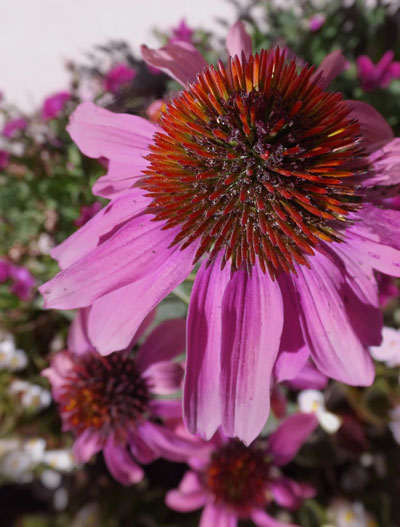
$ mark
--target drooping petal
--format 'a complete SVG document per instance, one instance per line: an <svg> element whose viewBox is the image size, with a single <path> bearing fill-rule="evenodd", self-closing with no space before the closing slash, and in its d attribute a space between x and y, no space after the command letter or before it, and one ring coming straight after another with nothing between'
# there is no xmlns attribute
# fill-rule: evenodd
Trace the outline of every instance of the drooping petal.
<svg viewBox="0 0 400 527"><path fill-rule="evenodd" d="M191 296L187 320L188 345L185 382L184 389L184 417L187 428L192 434L198 434L207 439L212 437L221 422L219 393L220 371L221 327L221 311L222 299L225 289L230 277L230 267L228 263L221 272L221 254L212 265L207 266L206 262L203 262L197 273Z"/></svg>
<svg viewBox="0 0 400 527"><path fill-rule="evenodd" d="M281 292L278 283L272 280L268 274L264 274L258 266L254 266L251 275L241 270L234 273L225 290L222 305L222 331L220 395L221 399L223 430L229 436L238 436L248 445L260 433L268 416L270 403L269 398L272 371L279 348L283 324L283 304Z"/></svg>
<svg viewBox="0 0 400 527"><path fill-rule="evenodd" d="M61 268L65 268L77 261L86 255L100 244L111 237L115 232L127 222L145 209L151 201L145 197L145 191L139 188L134 188L124 193L124 195L113 201L101 210L82 227L51 251L51 256L58 261Z"/></svg>
<svg viewBox="0 0 400 527"><path fill-rule="evenodd" d="M171 508L180 512L187 512L198 509L204 505L206 501L206 496L204 492L198 476L194 471L187 471L185 474L180 484L178 489L167 492L165 502Z"/></svg>
<svg viewBox="0 0 400 527"><path fill-rule="evenodd" d="M184 86L195 80L197 75L203 68L207 66L207 62L201 54L191 43L182 41L177 41L173 43L169 43L165 46L157 50L150 49L146 46L141 46L142 57L147 64L160 69L174 79L179 83Z"/></svg>
<svg viewBox="0 0 400 527"><path fill-rule="evenodd" d="M132 219L103 244L97 247L88 254L61 272L54 278L39 288L45 298L46 308L71 309L90 305L98 298L112 291L116 290L157 271L173 254L179 251L175 248L168 249L176 234L176 229L162 231L162 223L152 221L153 215L141 215Z"/></svg>
<svg viewBox="0 0 400 527"><path fill-rule="evenodd" d="M169 320L165 320L152 331L140 348L136 357L136 362L140 371L143 372L152 364L161 361L166 361L171 359L184 352L186 345L186 323L185 319L173 319Z"/></svg>
<svg viewBox="0 0 400 527"><path fill-rule="evenodd" d="M199 527L237 527L238 519L235 513L226 508L212 504L207 504L203 510L200 521Z"/></svg>
<svg viewBox="0 0 400 527"><path fill-rule="evenodd" d="M320 390L326 387L328 380L327 376L322 373L315 367L311 361L307 361L296 377L287 382L287 385L291 388L295 390L300 390L311 389Z"/></svg>
<svg viewBox="0 0 400 527"><path fill-rule="evenodd" d="M315 74L317 76L320 72L323 76L323 86L326 87L341 73L347 68L349 63L340 50L335 50L324 58L321 63Z"/></svg>
<svg viewBox="0 0 400 527"><path fill-rule="evenodd" d="M360 125L361 132L363 139L363 146L368 153L371 153L389 143L393 138L393 131L381 114L370 105L362 101L352 100L346 101L352 110L349 115L349 117L357 119Z"/></svg>
<svg viewBox="0 0 400 527"><path fill-rule="evenodd" d="M92 307L89 322L89 336L93 343L101 354L107 354L117 350L124 349L128 347L144 317L155 308L158 303L162 300L188 276L193 268L192 261L197 248L197 244L193 244L183 251L175 250L167 250L165 262L157 268L154 272L135 282L108 294L97 300ZM143 353L139 353L140 368L144 369L149 360L144 360ZM156 350L162 350L161 339ZM165 344L169 345L166 339Z"/></svg>
<svg viewBox="0 0 400 527"><path fill-rule="evenodd" d="M269 515L264 511L260 509L255 509L252 513L251 517L257 527L300 527L297 525L288 523L277 520Z"/></svg>
<svg viewBox="0 0 400 527"><path fill-rule="evenodd" d="M129 434L128 439L129 448L134 458L138 460L141 464L146 464L150 463L154 461L159 457L158 452L154 452L154 450L147 444L146 440L141 437L140 427L134 432Z"/></svg>
<svg viewBox="0 0 400 527"><path fill-rule="evenodd" d="M183 378L184 371L182 366L177 363L173 363L169 361L161 361L150 365L142 375L142 376L148 380L149 386L149 390L153 393L159 395L167 395L175 393L180 389Z"/></svg>
<svg viewBox="0 0 400 527"><path fill-rule="evenodd" d="M74 367L74 364L69 353L66 351L60 351L53 356L51 360L51 366L41 371L41 375L47 378L51 384L53 397L57 399L57 395L65 383L66 382L66 378Z"/></svg>
<svg viewBox="0 0 400 527"><path fill-rule="evenodd" d="M273 457L273 463L279 466L287 464L294 458L301 447L318 425L318 421L315 415L310 413L296 413L285 420L268 438L268 451Z"/></svg>
<svg viewBox="0 0 400 527"><path fill-rule="evenodd" d="M104 459L109 470L113 477L123 485L128 486L140 482L144 476L144 472L133 459L124 445L118 444L114 438L110 435L103 450Z"/></svg>
<svg viewBox="0 0 400 527"><path fill-rule="evenodd" d="M349 238L349 242L354 250L362 261L379 271L391 276L400 277L400 211L380 209L372 205L367 205L358 213L362 220L349 228L347 234Z"/></svg>
<svg viewBox="0 0 400 527"><path fill-rule="evenodd" d="M299 308L296 293L290 278L283 274L278 280L281 291L284 305L284 323L279 352L274 368L274 375L276 382L281 382L295 378L303 367L308 359L310 352L305 343L298 317Z"/></svg>
<svg viewBox="0 0 400 527"><path fill-rule="evenodd" d="M72 115L67 129L73 140L84 154L93 158L104 157L122 163L135 166L136 162L143 163L143 156L148 153L148 147L157 128L153 123L138 116L125 114L118 114L97 106L91 102L85 102L80 104Z"/></svg>
<svg viewBox="0 0 400 527"><path fill-rule="evenodd" d="M71 324L68 335L67 343L69 351L77 355L83 355L90 351L94 349L94 345L90 342L87 331L87 324L90 308L83 308L77 312L76 316Z"/></svg>
<svg viewBox="0 0 400 527"><path fill-rule="evenodd" d="M299 266L293 280L299 296L301 309L300 318L306 342L310 348L312 357L319 370L328 376L351 385L369 385L374 379L374 367L370 356L352 323L349 313L354 306L346 304L348 290L343 267L338 265L334 260L317 252L310 260L310 268Z"/></svg>
<svg viewBox="0 0 400 527"><path fill-rule="evenodd" d="M198 441L194 439L182 437L176 434L173 430L149 421L147 421L140 425L140 435L153 450L156 453L160 456L172 461L186 461L192 457L201 456L202 451ZM205 443L204 450L209 449Z"/></svg>
<svg viewBox="0 0 400 527"><path fill-rule="evenodd" d="M182 418L182 403L180 399L169 399L165 400L159 399L155 399L149 402L149 407L150 411L156 416L168 420L178 420Z"/></svg>
<svg viewBox="0 0 400 527"><path fill-rule="evenodd" d="M227 35L226 44L229 56L234 57L237 55L241 60L242 53L243 51L247 59L251 55L252 51L252 41L251 37L248 33L242 21L237 21L229 30Z"/></svg>
<svg viewBox="0 0 400 527"><path fill-rule="evenodd" d="M296 482L285 477L282 477L271 481L268 486L272 493L274 500L282 507L291 510L295 510L301 505L302 499L301 493L301 489Z"/></svg>
<svg viewBox="0 0 400 527"><path fill-rule="evenodd" d="M398 185L400 184L400 138L395 138L371 154L369 158L373 168L370 172L370 176L363 180L362 184L367 187L376 186L374 185L385 187L376 189L376 191L381 193L383 198L390 194L389 193L390 189L387 187L393 187L393 194L397 196L399 193Z"/></svg>
<svg viewBox="0 0 400 527"><path fill-rule="evenodd" d="M103 446L103 440L99 433L90 429L86 429L85 431L78 436L74 443L73 447L73 451L75 458L78 463L83 463L87 461L95 454L100 451Z"/></svg>

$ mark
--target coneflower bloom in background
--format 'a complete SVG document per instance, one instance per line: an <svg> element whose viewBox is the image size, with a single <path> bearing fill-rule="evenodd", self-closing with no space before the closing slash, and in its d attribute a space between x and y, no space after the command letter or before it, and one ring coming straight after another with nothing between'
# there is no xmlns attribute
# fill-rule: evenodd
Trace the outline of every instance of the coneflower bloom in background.
<svg viewBox="0 0 400 527"><path fill-rule="evenodd" d="M187 459L191 470L186 473L178 489L169 491L166 496L166 502L169 507L180 512L189 512L203 507L199 527L236 527L240 519L251 518L257 527L296 527L272 518L265 510L274 502L286 509L295 510L300 506L303 500L314 495L314 489L306 484L298 483L282 474L279 467L288 464L295 456L302 445L318 425L317 418L313 414L297 413L285 420L267 440L258 440L248 446L235 439L228 439L219 430L208 444L208 448Z"/></svg>
<svg viewBox="0 0 400 527"><path fill-rule="evenodd" d="M317 70L307 65L299 70L279 49L252 54L250 38L239 21L229 32L227 43L229 57L227 65L210 66L189 42L176 42L158 50L142 49L145 60L183 84L185 89L170 100L158 126L136 116L115 114L85 102L72 115L69 132L84 154L108 159L108 173L95 184L94 193L113 199L101 212L51 253L65 270L41 288L48 307L66 309L92 305L88 323L89 337L103 355L126 347L144 317L199 265L191 296L187 323L188 345L184 400L185 420L190 431L210 439L221 424L225 435L239 437L249 443L259 434L269 413L270 377L282 381L296 377L310 355L321 373L351 385L369 385L374 377L373 363L366 347L380 343L382 323L374 269L393 276L400 276L400 212L376 207L369 198L370 186L374 185L374 201L381 180L366 154L373 152L382 172L398 150L389 126L374 109L365 103L343 101L341 95L327 90L328 83L347 65L339 51L328 56ZM385 155L375 152L385 145Z"/></svg>
<svg viewBox="0 0 400 527"><path fill-rule="evenodd" d="M69 350L60 352L53 357L50 367L42 372L48 378L52 386L52 395L58 404L64 431L71 431L75 436L74 453L78 462L88 461L92 455L102 450L106 464L111 473L120 483L127 485L139 482L144 474L138 463L148 463L161 455L173 461L181 461L193 451L193 442L180 438L170 429L160 424L163 418L178 418L181 414L181 401L176 399L163 400L154 396L174 394L180 388L183 372L182 365L171 360L185 349L185 331L184 320L179 319L165 321L152 332L134 355L126 350L103 357L94 350L87 338L86 326L87 312L83 309L74 321L69 337ZM140 336L146 325L145 323L136 335L132 345Z"/></svg>

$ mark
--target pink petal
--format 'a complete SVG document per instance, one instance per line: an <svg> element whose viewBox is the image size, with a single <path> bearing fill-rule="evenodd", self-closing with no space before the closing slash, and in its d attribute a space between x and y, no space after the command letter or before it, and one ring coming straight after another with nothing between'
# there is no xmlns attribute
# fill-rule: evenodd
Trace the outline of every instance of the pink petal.
<svg viewBox="0 0 400 527"><path fill-rule="evenodd" d="M193 268L192 261L197 248L197 244L193 244L183 251L176 247L171 250L166 250L164 262L155 268L154 272L135 282L108 294L97 300L92 307L89 322L89 335L93 343L101 354L107 354L113 351L128 348L140 324L147 314L153 310L158 304L162 300L188 276ZM150 364L149 360L143 358L143 351L139 355L140 368L144 369L146 364ZM165 349L160 340L156 351ZM180 341L178 352L182 349ZM168 346L168 339L164 342ZM161 357L156 354L155 357Z"/></svg>
<svg viewBox="0 0 400 527"><path fill-rule="evenodd" d="M78 436L74 443L73 448L74 455L78 463L83 463L88 461L91 457L102 449L103 445L103 440L97 432L87 429Z"/></svg>
<svg viewBox="0 0 400 527"><path fill-rule="evenodd" d="M157 128L154 124L138 116L125 114L118 114L97 106L91 102L85 102L80 104L72 115L67 129L73 140L84 154L89 157L96 158L102 157L133 166L143 163L143 156L148 153L148 147Z"/></svg>
<svg viewBox="0 0 400 527"><path fill-rule="evenodd" d="M135 188L126 192L119 198L114 200L101 210L82 227L63 242L51 251L51 256L58 261L61 268L65 268L87 255L92 250L109 238L123 225L146 208L151 201L145 197L145 191L139 188Z"/></svg>
<svg viewBox="0 0 400 527"><path fill-rule="evenodd" d="M130 450L135 459L137 459L140 463L145 464L151 463L159 457L158 453L154 452L154 450L147 444L146 440L141 437L141 427L139 426L132 435L131 434L128 440Z"/></svg>
<svg viewBox="0 0 400 527"><path fill-rule="evenodd" d="M117 180L111 179L107 176L100 177L95 183L92 188L92 192L95 196L99 196L108 199L115 199L125 194L125 192L131 189L135 181L131 178ZM141 174L137 173L138 177Z"/></svg>
<svg viewBox="0 0 400 527"><path fill-rule="evenodd" d="M393 131L381 114L370 105L362 101L350 100L346 102L348 103L352 110L348 117L357 119L360 124L361 133L363 137L363 145L366 151L370 153L382 147L393 139Z"/></svg>
<svg viewBox="0 0 400 527"><path fill-rule="evenodd" d="M184 476L179 486L179 489L167 492L165 500L166 504L172 509L181 512L187 512L198 509L204 505L206 500L206 496L202 488L202 486L196 473L189 470Z"/></svg>
<svg viewBox="0 0 400 527"><path fill-rule="evenodd" d="M155 328L146 339L139 349L136 359L137 365L142 373L152 364L160 361L167 361L184 352L186 347L186 323L185 319L172 319L164 321ZM181 255L186 253L180 253Z"/></svg>
<svg viewBox="0 0 400 527"><path fill-rule="evenodd" d="M199 527L237 527L238 518L237 518L236 514L230 511L226 508L211 504L207 504L203 510L200 521Z"/></svg>
<svg viewBox="0 0 400 527"><path fill-rule="evenodd" d="M299 308L292 282L284 273L278 280L282 295L284 306L284 324L279 352L274 368L274 375L276 382L282 382L296 377L308 359L310 353L309 349L305 344L304 339L298 317Z"/></svg>
<svg viewBox="0 0 400 527"><path fill-rule="evenodd" d="M315 73L316 77L320 72L323 77L323 86L326 87L340 74L347 69L349 63L340 50L335 50L324 58Z"/></svg>
<svg viewBox="0 0 400 527"><path fill-rule="evenodd" d="M54 278L39 288L45 298L46 308L71 309L90 305L98 298L155 272L174 254L178 252L177 248L168 249L177 232L176 228L162 231L162 222L152 222L153 215L141 215L132 219L104 243L97 247L88 254L61 272Z"/></svg>
<svg viewBox="0 0 400 527"><path fill-rule="evenodd" d="M387 275L400 277L400 243L399 239L400 225L400 211L380 209L371 205L363 207L359 214L363 220L348 229L347 234L349 238L349 242L361 261L366 264Z"/></svg>
<svg viewBox="0 0 400 527"><path fill-rule="evenodd" d="M233 57L238 56L240 60L243 52L247 59L252 53L252 41L251 37L246 30L243 21L238 21L229 29L226 41L226 45L228 52L229 56Z"/></svg>
<svg viewBox="0 0 400 527"><path fill-rule="evenodd" d="M57 395L66 382L66 378L74 367L74 364L71 358L71 355L66 351L60 351L53 356L51 360L51 366L41 371L41 375L47 378L51 384L52 388L53 397L57 400Z"/></svg>
<svg viewBox="0 0 400 527"><path fill-rule="evenodd" d="M139 482L143 479L144 475L143 471L132 458L124 445L118 444L112 436L110 436L103 450L103 453L106 464L110 472L115 479L123 485L128 486Z"/></svg>
<svg viewBox="0 0 400 527"><path fill-rule="evenodd" d="M284 508L291 510L295 510L301 505L302 499L298 494L300 492L300 488L296 488L297 484L293 481L287 478L282 477L276 480L271 481L268 486L272 493L273 497L277 504Z"/></svg>
<svg viewBox="0 0 400 527"><path fill-rule="evenodd" d="M362 86L365 91L371 91L377 87L377 80L376 67L368 56L362 55L357 58L356 62L358 71L358 75Z"/></svg>
<svg viewBox="0 0 400 527"><path fill-rule="evenodd" d="M268 416L270 403L269 398L272 371L279 348L283 324L283 301L278 282L272 281L268 273L264 274L258 266L254 266L250 277L246 271L236 271L227 286L223 297L222 310L221 384L220 391L222 410L222 425L225 433L229 436L237 436L247 444L257 437L263 427Z"/></svg>
<svg viewBox="0 0 400 527"><path fill-rule="evenodd" d="M294 458L301 447L307 440L310 435L318 427L318 421L315 415L310 413L296 413L285 420L268 438L268 451L273 457L273 463L279 466L287 464Z"/></svg>
<svg viewBox="0 0 400 527"><path fill-rule="evenodd" d="M179 83L184 86L188 83L193 82L196 78L198 73L202 71L207 66L207 62L201 54L190 42L178 41L173 43L169 43L165 46L157 50L148 49L146 45L141 47L142 57L147 64L160 69L174 79Z"/></svg>
<svg viewBox="0 0 400 527"><path fill-rule="evenodd" d="M290 524L277 520L269 515L263 510L258 509L253 511L251 516L253 520L257 527L300 527L294 524Z"/></svg>
<svg viewBox="0 0 400 527"><path fill-rule="evenodd" d="M170 420L178 420L182 418L182 403L180 399L171 399L165 400L158 399L152 400L149 404L150 410L154 415L163 419Z"/></svg>
<svg viewBox="0 0 400 527"><path fill-rule="evenodd" d="M184 371L181 365L177 363L173 363L169 361L162 361L150 365L143 374L143 377L147 379L149 383L149 389L153 394L162 395L169 395L176 392L180 389L183 378Z"/></svg>
<svg viewBox="0 0 400 527"><path fill-rule="evenodd" d="M291 388L295 390L301 390L310 389L321 390L327 386L328 380L327 376L318 371L314 365L310 362L306 362L306 363L297 375L297 376L289 381L287 381L287 385Z"/></svg>
<svg viewBox="0 0 400 527"><path fill-rule="evenodd" d="M155 453L169 460L179 462L186 461L191 458L201 454L207 448L206 443L204 446L198 441L187 439L176 434L173 430L149 421L145 421L140 427L140 436Z"/></svg>
<svg viewBox="0 0 400 527"><path fill-rule="evenodd" d="M73 353L77 355L83 355L90 351L94 349L93 345L90 341L88 335L87 328L87 324L90 308L83 308L78 311L70 327L67 340L68 350Z"/></svg>
<svg viewBox="0 0 400 527"><path fill-rule="evenodd" d="M298 266L298 276L293 278L300 300L301 309L300 318L306 342L310 348L312 357L318 369L323 373L342 382L352 385L368 385L373 382L374 374L373 363L353 325L348 313L359 304L353 297L353 305L347 300L348 288L343 268L326 256L318 253L309 259L310 267Z"/></svg>
<svg viewBox="0 0 400 527"><path fill-rule="evenodd" d="M364 180L362 184L366 186L382 185L386 186L397 185L400 183L400 138L396 138L377 150L369 156L369 159L372 164L373 168L371 176Z"/></svg>
<svg viewBox="0 0 400 527"><path fill-rule="evenodd" d="M221 422L219 393L220 377L221 321L221 307L223 294L230 277L230 267L228 263L221 272L221 255L219 255L214 263L208 266L206 262L203 262L197 273L191 296L187 321L188 343L185 386L184 384L184 417L187 428L192 434L199 434L207 439L212 437Z"/></svg>

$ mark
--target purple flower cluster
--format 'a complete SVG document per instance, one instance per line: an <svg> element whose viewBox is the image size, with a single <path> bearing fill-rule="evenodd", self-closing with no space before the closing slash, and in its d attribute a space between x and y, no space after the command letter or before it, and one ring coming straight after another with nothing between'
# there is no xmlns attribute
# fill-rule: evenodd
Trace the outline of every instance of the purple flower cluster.
<svg viewBox="0 0 400 527"><path fill-rule="evenodd" d="M22 266L17 266L6 260L0 258L0 283L6 282L7 280L11 280L10 291L22 300L27 300L31 297L34 285L37 282L28 269Z"/></svg>

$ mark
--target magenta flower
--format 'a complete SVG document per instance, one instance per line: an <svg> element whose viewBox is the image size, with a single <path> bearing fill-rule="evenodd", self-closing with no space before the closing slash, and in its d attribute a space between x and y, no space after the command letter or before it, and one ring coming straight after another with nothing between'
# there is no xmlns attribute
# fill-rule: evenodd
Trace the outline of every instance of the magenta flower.
<svg viewBox="0 0 400 527"><path fill-rule="evenodd" d="M376 90L378 88L386 88L392 80L400 78L400 61L393 61L394 55L394 51L388 50L382 57L378 63L374 65L370 58L366 55L359 56L357 59L358 76L362 87L364 91L369 92Z"/></svg>
<svg viewBox="0 0 400 527"><path fill-rule="evenodd" d="M172 35L168 42L173 43L178 41L182 41L192 43L193 30L186 24L186 20L183 18L178 25L174 28L172 28Z"/></svg>
<svg viewBox="0 0 400 527"><path fill-rule="evenodd" d="M32 291L36 281L28 269L22 266L17 266L10 264L9 269L9 277L14 281L10 289L12 293L16 294L21 300L28 300L32 294Z"/></svg>
<svg viewBox="0 0 400 527"><path fill-rule="evenodd" d="M102 208L102 205L98 200L91 205L89 206L82 206L80 211L80 215L74 222L75 225L79 227L83 226L88 221Z"/></svg>
<svg viewBox="0 0 400 527"><path fill-rule="evenodd" d="M28 124L27 120L24 118L18 118L10 120L4 125L2 132L3 136L9 139L16 137L18 133L26 128Z"/></svg>
<svg viewBox="0 0 400 527"><path fill-rule="evenodd" d="M390 127L372 107L359 101L344 102L341 95L327 90L328 82L345 67L346 61L339 51L326 57L317 71L307 66L297 72L295 61L286 62L280 50L251 55L251 39L239 22L229 32L227 42L230 58L227 65L209 66L193 45L181 41L158 50L142 49L145 60L167 72L186 87L167 104L159 126L133 115L114 114L91 103L81 104L71 118L69 133L85 155L109 159L108 173L94 185L95 194L114 199L87 224L51 252L64 270L41 288L47 307L65 309L92 305L88 323L90 339L103 355L126 347L144 317L200 264L192 291L187 321L188 343L184 398L185 421L190 431L210 439L221 424L226 436L237 436L249 444L259 434L267 418L272 375L279 381L296 377L310 355L321 373L351 385L369 385L374 379L374 366L366 346L380 344L382 323L374 270L400 277L400 212L376 207L370 199L370 184L375 192L379 174L363 155L385 148L385 156L375 155L383 168L397 147Z"/></svg>
<svg viewBox="0 0 400 527"><path fill-rule="evenodd" d="M116 65L105 75L104 80L104 89L110 93L115 94L124 86L130 83L136 77L137 73L134 69L122 63Z"/></svg>
<svg viewBox="0 0 400 527"><path fill-rule="evenodd" d="M218 432L208 444L208 450L204 450L186 460L192 469L185 474L178 489L169 491L166 496L166 502L169 507L180 512L188 512L203 507L199 527L236 527L240 519L251 518L257 527L291 527L286 523L281 522L271 517L265 510L273 501L286 509L296 510L304 499L314 496L314 489L308 485L298 483L284 476L280 471L280 467L290 462L318 424L316 417L312 414L304 414L298 413L286 419L268 439L266 444L261 439L247 446L239 441L226 438L223 433Z"/></svg>
<svg viewBox="0 0 400 527"><path fill-rule="evenodd" d="M309 30L312 32L316 32L324 25L326 20L326 16L322 13L318 13L309 18L308 23Z"/></svg>
<svg viewBox="0 0 400 527"><path fill-rule="evenodd" d="M172 359L185 349L185 321L180 319L164 321L147 338L134 357L126 351L111 354L106 357L100 356L94 349L87 337L87 323L88 310L81 310L74 322L68 339L69 351L58 352L53 358L50 367L42 372L51 383L53 397L58 404L65 431L70 431L75 434L74 453L78 462L85 462L93 455L102 450L107 466L114 478L125 485L139 482L143 477L143 471L136 461L147 464L161 455L173 461L181 461L193 452L193 442L180 438L171 429L159 424L161 419L181 416L181 402L177 399L163 400L154 396L174 394L180 387L183 374L183 367ZM144 322L132 341L132 347L152 320L152 315Z"/></svg>
<svg viewBox="0 0 400 527"><path fill-rule="evenodd" d="M66 104L71 98L71 94L65 91L61 91L45 99L41 111L41 118L46 121L56 118L60 116L64 110Z"/></svg>

